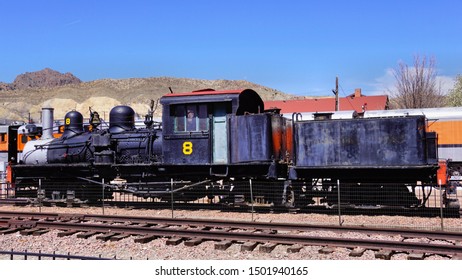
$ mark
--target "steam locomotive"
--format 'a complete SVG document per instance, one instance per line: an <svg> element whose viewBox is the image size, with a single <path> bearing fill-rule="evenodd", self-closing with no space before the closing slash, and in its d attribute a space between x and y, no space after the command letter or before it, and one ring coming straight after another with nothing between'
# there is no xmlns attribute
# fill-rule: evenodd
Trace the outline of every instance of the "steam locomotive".
<svg viewBox="0 0 462 280"><path fill-rule="evenodd" d="M219 197L220 203L233 203L237 200L251 201L255 197L263 198L266 203L288 207L303 206L320 203L328 207L339 203L354 206L385 206L420 207L424 202L414 194L417 187L435 184L438 178L437 134L427 131L426 118L422 115L400 117L362 118L334 120L329 118L329 114L321 114L314 120L302 121L296 113L287 119L276 109L265 110L262 98L252 89L216 91L209 89L199 91L166 94L159 100L163 108L162 123L153 122L152 107L146 116L143 127L135 126L135 111L128 106L116 106L110 112L108 125L104 126L93 111L88 128L84 126L82 113L71 111L65 115L63 134L58 138L52 137L53 108L43 109L43 133L41 138L25 143L21 159L10 165L17 196L35 195L40 189L45 197L60 197L69 193L82 200L101 199L100 193L103 185L104 197L109 198L116 192L123 192L148 199L189 201L208 196ZM250 179L260 184L252 190L246 183ZM459 207L457 201L449 200L445 207Z"/></svg>

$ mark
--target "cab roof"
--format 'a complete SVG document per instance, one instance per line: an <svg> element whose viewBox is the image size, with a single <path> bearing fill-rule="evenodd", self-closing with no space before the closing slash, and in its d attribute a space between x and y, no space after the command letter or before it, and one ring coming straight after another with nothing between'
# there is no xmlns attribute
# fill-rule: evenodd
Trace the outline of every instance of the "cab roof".
<svg viewBox="0 0 462 280"><path fill-rule="evenodd" d="M259 113L264 111L264 103L258 93L251 89L223 90L205 89L189 92L165 94L160 100L160 103L164 105L191 103L203 103L226 102L231 102L233 105L233 113L240 115L246 113Z"/></svg>

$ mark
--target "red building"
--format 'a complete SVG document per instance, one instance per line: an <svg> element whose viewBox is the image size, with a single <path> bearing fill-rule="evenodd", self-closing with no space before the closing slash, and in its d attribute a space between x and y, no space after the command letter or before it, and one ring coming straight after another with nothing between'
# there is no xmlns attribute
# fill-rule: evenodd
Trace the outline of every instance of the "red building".
<svg viewBox="0 0 462 280"><path fill-rule="evenodd" d="M335 111L335 97L320 97L316 98L310 98L295 100L265 101L265 109L276 108L280 108L282 113L305 112L328 112ZM346 97L339 98L339 111L349 111L353 110L359 113L368 110L388 110L388 95L365 96L361 94L361 89L357 88L354 93Z"/></svg>

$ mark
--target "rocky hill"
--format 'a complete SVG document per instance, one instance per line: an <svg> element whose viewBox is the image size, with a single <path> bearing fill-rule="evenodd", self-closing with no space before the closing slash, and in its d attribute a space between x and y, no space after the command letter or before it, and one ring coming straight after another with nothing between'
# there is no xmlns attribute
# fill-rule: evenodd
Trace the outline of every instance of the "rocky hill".
<svg viewBox="0 0 462 280"><path fill-rule="evenodd" d="M53 70L49 68L44 69L39 71L33 72L27 72L23 74L18 75L10 87L14 90L15 89L19 90L31 88L49 88L71 84L78 84L82 81L70 73L63 74L57 71Z"/></svg>
<svg viewBox="0 0 462 280"><path fill-rule="evenodd" d="M243 80L207 80L163 77L118 79L106 79L87 82L82 82L76 77L69 73L63 74L48 68L43 70L19 75L12 84L0 83L0 123L8 123L14 120L27 121L29 116L35 120L39 120L42 107L55 107L55 119L62 119L69 110L79 110L85 117L89 117L89 107L99 112L100 116L108 118L110 109L117 105L123 104L132 106L141 117L147 112L151 99L157 100L163 95L169 93L169 87L175 92L184 92L207 88L212 88L217 90L228 89L239 89L250 88L256 90L264 100L273 100L295 98L295 96L286 94L277 90ZM161 116L160 105L154 115Z"/></svg>

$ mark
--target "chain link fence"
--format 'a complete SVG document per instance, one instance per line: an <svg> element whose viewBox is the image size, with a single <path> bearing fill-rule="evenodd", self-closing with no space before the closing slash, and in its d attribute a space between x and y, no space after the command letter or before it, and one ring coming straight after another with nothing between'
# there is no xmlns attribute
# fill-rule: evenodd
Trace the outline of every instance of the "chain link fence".
<svg viewBox="0 0 462 280"><path fill-rule="evenodd" d="M141 182L129 184L123 180L82 182L76 183L49 181L38 179L30 182L18 184L13 189L7 182L1 185L0 199L27 199L42 211L42 207L49 206L81 207L88 206L100 208L103 215L106 209L115 207L132 209L136 208L164 210L162 213L175 218L180 214L185 215L184 211L195 211L193 217L201 218L202 210L216 211L212 218L219 219L227 213L241 213L245 219L252 221L264 221L268 215L279 215L283 221L286 214L298 215L304 223L375 226L382 227L409 227L433 230L443 230L462 231L458 201L462 195L462 187L449 190L438 185L374 184L354 184L328 180L314 180L310 182L267 181L249 180L241 181L229 180L193 182L172 179L154 184ZM202 218L211 218L208 213Z"/></svg>
<svg viewBox="0 0 462 280"><path fill-rule="evenodd" d="M9 199L15 198L15 194L14 190L9 182L0 182L0 199L4 200Z"/></svg>
<svg viewBox="0 0 462 280"><path fill-rule="evenodd" d="M59 254L55 252L51 253L44 253L40 251L36 252L31 252L26 250L24 251L15 251L12 249L9 251L0 251L0 260L4 259L15 260L113 260L117 257L111 258L102 258L101 256L97 257L86 256L72 255L70 253L66 254Z"/></svg>

